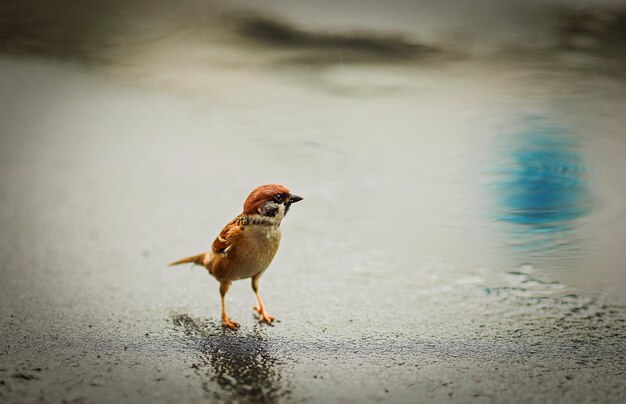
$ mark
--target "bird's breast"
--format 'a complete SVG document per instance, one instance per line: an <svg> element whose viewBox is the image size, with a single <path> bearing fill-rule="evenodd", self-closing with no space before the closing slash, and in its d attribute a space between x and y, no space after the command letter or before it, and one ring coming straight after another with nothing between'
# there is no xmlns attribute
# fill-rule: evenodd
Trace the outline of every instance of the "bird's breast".
<svg viewBox="0 0 626 404"><path fill-rule="evenodd" d="M275 256L280 243L281 235L280 229L276 226L252 226L245 227L240 241L240 245L236 246L228 254L224 262L228 267L226 273L229 279L234 280L252 277L266 270Z"/></svg>
<svg viewBox="0 0 626 404"><path fill-rule="evenodd" d="M275 226L249 226L244 231L244 237L250 249L261 257L269 256L271 261L279 245L281 237L281 233L279 228Z"/></svg>

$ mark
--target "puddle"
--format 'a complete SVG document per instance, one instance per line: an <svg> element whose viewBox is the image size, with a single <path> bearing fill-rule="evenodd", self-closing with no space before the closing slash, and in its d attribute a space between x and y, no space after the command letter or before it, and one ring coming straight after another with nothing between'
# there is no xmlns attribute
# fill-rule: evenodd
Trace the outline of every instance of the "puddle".
<svg viewBox="0 0 626 404"><path fill-rule="evenodd" d="M202 379L209 379L203 383L203 387L209 396L216 400L231 402L243 402L274 403L289 399L290 393L287 382L282 375L281 363L269 353L267 340L258 332L249 333L243 330L235 332L223 329L221 324L211 320L201 320L185 314L172 314L171 319L174 326L184 331L198 351L199 361L191 365Z"/></svg>

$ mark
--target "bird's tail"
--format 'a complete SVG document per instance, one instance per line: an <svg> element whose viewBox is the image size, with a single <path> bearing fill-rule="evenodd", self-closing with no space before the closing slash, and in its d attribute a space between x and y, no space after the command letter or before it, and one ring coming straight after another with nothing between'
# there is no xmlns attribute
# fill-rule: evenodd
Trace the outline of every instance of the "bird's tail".
<svg viewBox="0 0 626 404"><path fill-rule="evenodd" d="M198 255L192 256L178 260L169 264L171 266L173 266L186 263L193 263L199 265L204 265L204 258L206 254L204 253Z"/></svg>

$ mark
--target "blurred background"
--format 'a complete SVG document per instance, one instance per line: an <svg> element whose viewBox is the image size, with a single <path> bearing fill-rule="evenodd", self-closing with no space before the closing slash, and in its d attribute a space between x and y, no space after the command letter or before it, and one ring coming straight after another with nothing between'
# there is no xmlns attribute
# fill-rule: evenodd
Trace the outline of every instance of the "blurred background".
<svg viewBox="0 0 626 404"><path fill-rule="evenodd" d="M236 399L241 401L442 400L491 399L568 401L572 397L609 402L626 396L618 376L624 369L626 204L626 1L309 1L4 1L0 5L0 309L5 347L0 354L0 396L10 400L149 401ZM217 283L198 267L191 271L165 267L172 260L206 250L224 224L237 214L250 190L263 183L282 183L304 198L283 222L283 245L261 285L269 312L284 320L275 327L258 327L249 312L254 299L246 280L228 294L231 316L244 324L238 336L223 335L219 328Z"/></svg>

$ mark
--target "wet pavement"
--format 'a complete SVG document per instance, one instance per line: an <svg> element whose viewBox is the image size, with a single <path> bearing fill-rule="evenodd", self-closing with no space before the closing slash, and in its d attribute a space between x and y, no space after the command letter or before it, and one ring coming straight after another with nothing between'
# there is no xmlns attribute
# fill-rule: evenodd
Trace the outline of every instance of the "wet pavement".
<svg viewBox="0 0 626 404"><path fill-rule="evenodd" d="M623 62L606 35L622 20L591 12L587 17L604 23L588 28L598 47L578 48L575 42L522 51L469 55L443 41L422 43L405 36L315 30L315 22L299 27L297 13L274 19L260 13L234 14L206 32L198 28L205 20L192 8L165 21L156 11L143 32L135 14L140 8L115 14L118 25L65 24L60 32L56 24L82 15L64 14L58 19L12 19L11 29L0 27L0 402L266 402L588 402L619 403L626 401L626 278L623 271L625 231L624 126ZM303 198L282 222L282 246L260 284L268 312L280 320L272 326L258 324L251 307L256 303L248 280L235 282L227 296L230 317L242 325L237 332L221 329L218 284L200 266L167 267L170 261L206 250L224 224L236 215L251 188L267 182L283 183ZM0 19L16 10L2 5Z"/></svg>

